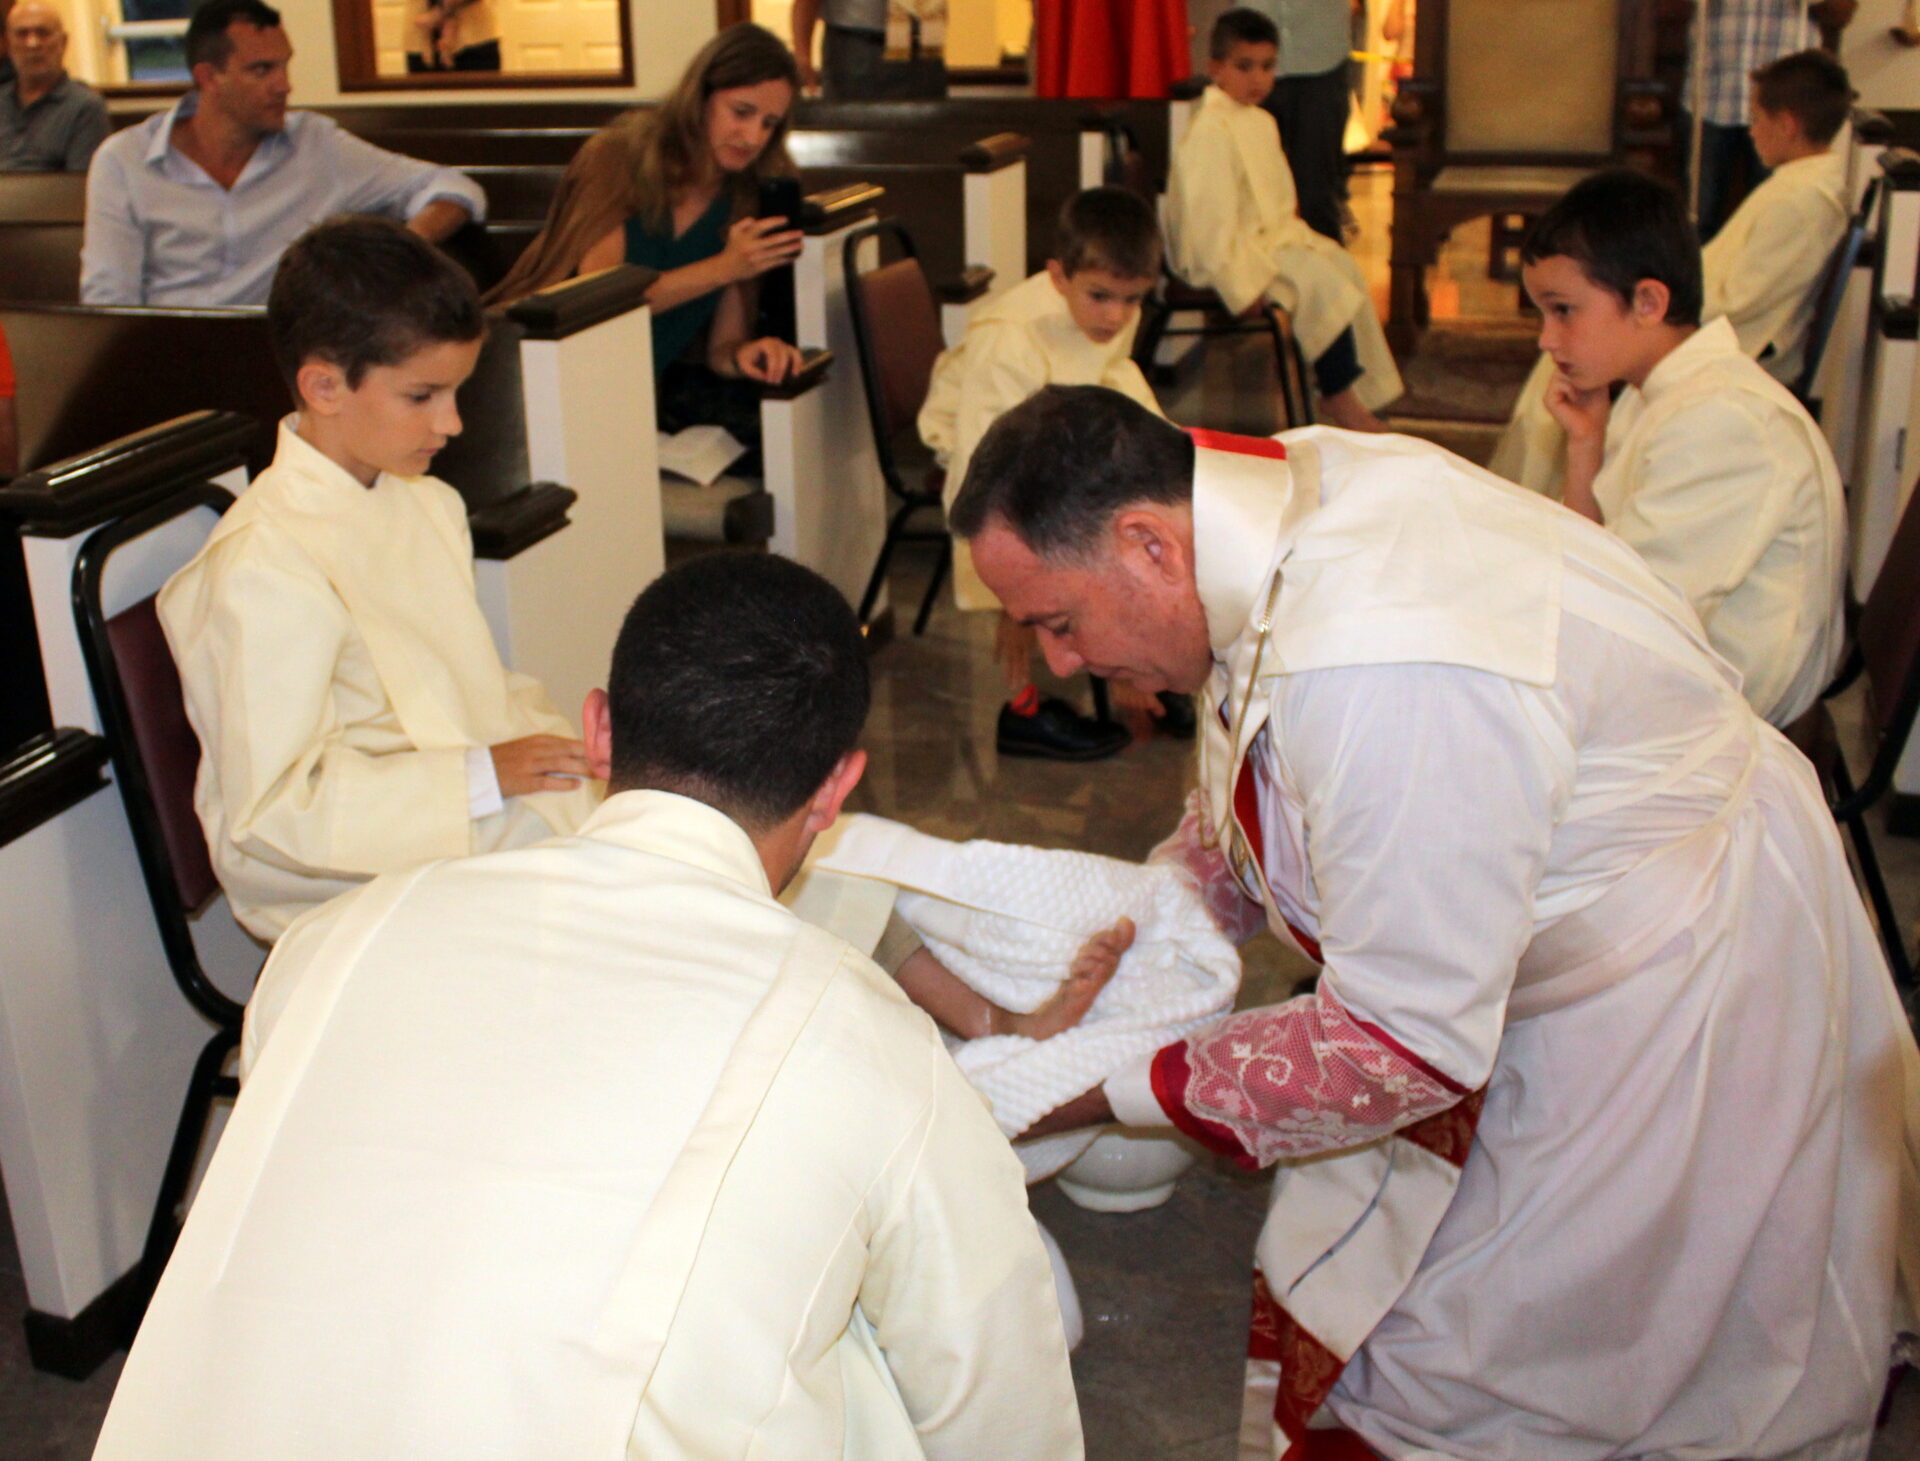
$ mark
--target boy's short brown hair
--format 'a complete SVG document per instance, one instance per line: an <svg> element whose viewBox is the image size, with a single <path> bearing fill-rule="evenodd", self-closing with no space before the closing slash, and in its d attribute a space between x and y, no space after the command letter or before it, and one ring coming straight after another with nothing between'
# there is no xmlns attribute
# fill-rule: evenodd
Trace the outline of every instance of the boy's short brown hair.
<svg viewBox="0 0 1920 1461"><path fill-rule="evenodd" d="M1080 191L1064 202L1058 218L1053 255L1068 276L1089 268L1098 268L1124 279L1152 279L1158 276L1161 250L1158 225L1152 209L1135 193L1119 187L1103 186Z"/></svg>
<svg viewBox="0 0 1920 1461"><path fill-rule="evenodd" d="M458 266L423 239L389 219L345 215L316 225L286 250L272 282L267 306L268 326L276 361L298 406L302 404L296 378L303 363L316 357L342 369L349 387L356 389L370 368L397 365L423 348L443 343L474 341L483 336L486 324L474 283Z"/></svg>
<svg viewBox="0 0 1920 1461"><path fill-rule="evenodd" d="M1752 73L1757 104L1769 114L1788 113L1795 117L1808 141L1823 146L1830 142L1850 116L1857 95L1841 62L1823 50L1809 49L1780 58Z"/></svg>
<svg viewBox="0 0 1920 1461"><path fill-rule="evenodd" d="M1214 22L1210 36L1209 54L1213 61L1224 61L1236 45L1271 45L1278 50L1280 42L1278 27L1270 17L1259 11L1244 7L1237 7L1221 13Z"/></svg>

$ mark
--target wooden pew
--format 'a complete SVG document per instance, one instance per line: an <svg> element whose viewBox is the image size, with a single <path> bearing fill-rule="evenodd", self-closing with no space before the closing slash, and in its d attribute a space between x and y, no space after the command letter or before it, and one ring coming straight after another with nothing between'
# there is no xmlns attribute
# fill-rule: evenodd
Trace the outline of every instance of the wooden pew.
<svg viewBox="0 0 1920 1461"><path fill-rule="evenodd" d="M0 299L70 302L78 299L79 259L85 202L85 174L0 174Z"/></svg>
<svg viewBox="0 0 1920 1461"><path fill-rule="evenodd" d="M1003 133L966 142L946 158L930 157L925 139L888 133L801 131L791 134L789 146L810 191L868 182L887 189L886 211L904 222L920 247L922 261L943 303L943 325L949 344L959 342L973 303L1023 280L1027 256L1027 140L1017 134Z"/></svg>

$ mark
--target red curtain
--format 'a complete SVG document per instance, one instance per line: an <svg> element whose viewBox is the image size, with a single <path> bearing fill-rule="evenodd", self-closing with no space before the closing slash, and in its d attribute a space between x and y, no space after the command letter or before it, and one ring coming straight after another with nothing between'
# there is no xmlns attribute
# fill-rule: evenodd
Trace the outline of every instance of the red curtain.
<svg viewBox="0 0 1920 1461"><path fill-rule="evenodd" d="M1191 71L1186 0L1037 0L1034 36L1036 89L1038 96L1106 99L1167 96L1170 84Z"/></svg>

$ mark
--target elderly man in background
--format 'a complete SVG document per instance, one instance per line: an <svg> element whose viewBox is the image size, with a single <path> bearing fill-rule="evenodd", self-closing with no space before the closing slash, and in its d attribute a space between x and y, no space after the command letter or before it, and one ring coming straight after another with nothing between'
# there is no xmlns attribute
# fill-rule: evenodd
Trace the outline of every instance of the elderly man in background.
<svg viewBox="0 0 1920 1461"><path fill-rule="evenodd" d="M366 213L392 217L437 243L486 211L484 193L462 173L385 151L342 131L329 118L287 110L292 49L277 12L258 0L210 0L194 14L185 47L195 89L169 110L121 132L101 147L90 169L81 281L83 303L179 307L263 305L282 251L313 224L339 213Z"/></svg>
<svg viewBox="0 0 1920 1461"><path fill-rule="evenodd" d="M59 14L42 0L21 0L5 16L6 50L15 70L11 84L0 80L0 172L84 171L110 128L104 100L87 85L69 76L64 67L67 34Z"/></svg>

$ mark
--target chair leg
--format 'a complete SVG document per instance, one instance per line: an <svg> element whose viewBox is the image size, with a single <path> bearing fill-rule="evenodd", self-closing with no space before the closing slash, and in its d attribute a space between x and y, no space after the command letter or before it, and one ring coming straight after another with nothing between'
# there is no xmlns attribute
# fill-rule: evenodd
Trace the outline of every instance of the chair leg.
<svg viewBox="0 0 1920 1461"><path fill-rule="evenodd" d="M881 588L885 581L891 558L907 519L915 509L913 504L906 504L895 511L889 521L881 550L858 607L857 618L861 626L867 624Z"/></svg>
<svg viewBox="0 0 1920 1461"><path fill-rule="evenodd" d="M945 537L940 543L932 576L917 613L913 628L914 635L919 636L923 634L940 592L946 581L953 559L953 546L951 537Z"/></svg>
<svg viewBox="0 0 1920 1461"><path fill-rule="evenodd" d="M221 1028L208 1040L195 1064L158 1193L140 1264L139 1294L132 1321L136 1328L171 1256L182 1225L182 1211L215 1098L238 1094L238 1082L221 1071L240 1038L238 1030Z"/></svg>

